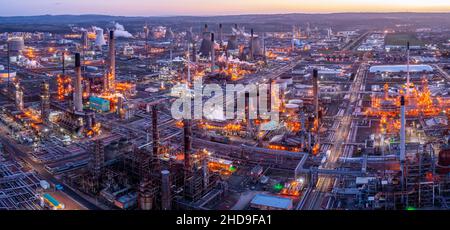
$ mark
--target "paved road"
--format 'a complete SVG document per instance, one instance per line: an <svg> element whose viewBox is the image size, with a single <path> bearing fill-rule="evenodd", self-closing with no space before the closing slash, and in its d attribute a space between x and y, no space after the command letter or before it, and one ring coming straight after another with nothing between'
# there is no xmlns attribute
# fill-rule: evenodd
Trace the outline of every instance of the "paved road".
<svg viewBox="0 0 450 230"><path fill-rule="evenodd" d="M443 76L446 80L448 82L450 82L450 77L448 73L439 66L440 65L435 64L434 66Z"/></svg>

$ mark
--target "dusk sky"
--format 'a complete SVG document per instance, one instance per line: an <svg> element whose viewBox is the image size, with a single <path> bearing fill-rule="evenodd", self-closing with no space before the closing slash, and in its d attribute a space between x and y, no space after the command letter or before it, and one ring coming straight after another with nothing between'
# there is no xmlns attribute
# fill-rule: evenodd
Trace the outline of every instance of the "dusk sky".
<svg viewBox="0 0 450 230"><path fill-rule="evenodd" d="M450 0L223 0L219 1L215 0L0 0L0 16L16 16L31 15L54 14L101 14L131 16L160 16L183 15L219 15L242 14L271 13L317 13L340 12L450 12Z"/></svg>

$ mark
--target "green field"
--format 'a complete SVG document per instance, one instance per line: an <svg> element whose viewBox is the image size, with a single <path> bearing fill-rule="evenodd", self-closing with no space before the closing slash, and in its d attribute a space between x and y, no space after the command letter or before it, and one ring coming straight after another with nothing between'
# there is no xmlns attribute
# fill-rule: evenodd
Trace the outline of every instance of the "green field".
<svg viewBox="0 0 450 230"><path fill-rule="evenodd" d="M411 33L396 33L392 34L387 34L385 38L385 45L400 46L406 46L407 42L409 41L411 46L422 46L425 44L417 38L415 34Z"/></svg>

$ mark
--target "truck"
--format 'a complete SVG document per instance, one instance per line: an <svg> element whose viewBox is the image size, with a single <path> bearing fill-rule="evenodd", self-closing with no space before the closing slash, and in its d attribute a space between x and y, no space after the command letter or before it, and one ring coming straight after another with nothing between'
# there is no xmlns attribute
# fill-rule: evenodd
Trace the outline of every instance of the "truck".
<svg viewBox="0 0 450 230"><path fill-rule="evenodd" d="M63 190L64 189L62 185L60 184L56 184L55 187L56 190Z"/></svg>

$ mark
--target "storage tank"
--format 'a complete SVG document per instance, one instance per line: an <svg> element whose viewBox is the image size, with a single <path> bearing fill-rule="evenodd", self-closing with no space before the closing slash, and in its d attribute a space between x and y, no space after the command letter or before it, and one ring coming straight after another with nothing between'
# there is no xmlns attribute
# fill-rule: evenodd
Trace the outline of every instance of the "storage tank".
<svg viewBox="0 0 450 230"><path fill-rule="evenodd" d="M25 47L24 43L24 39L21 37L12 37L8 39L8 44L9 50L12 54L10 55L13 55L17 53L20 53Z"/></svg>
<svg viewBox="0 0 450 230"><path fill-rule="evenodd" d="M40 182L40 186L45 190L50 188L50 184L45 180L41 180Z"/></svg>
<svg viewBox="0 0 450 230"><path fill-rule="evenodd" d="M286 112L292 115L294 115L298 113L299 109L299 105L297 104L285 104Z"/></svg>
<svg viewBox="0 0 450 230"><path fill-rule="evenodd" d="M293 100L289 100L288 103L289 104L296 104L300 106L298 107L303 107L304 101L300 99L291 99Z"/></svg>

